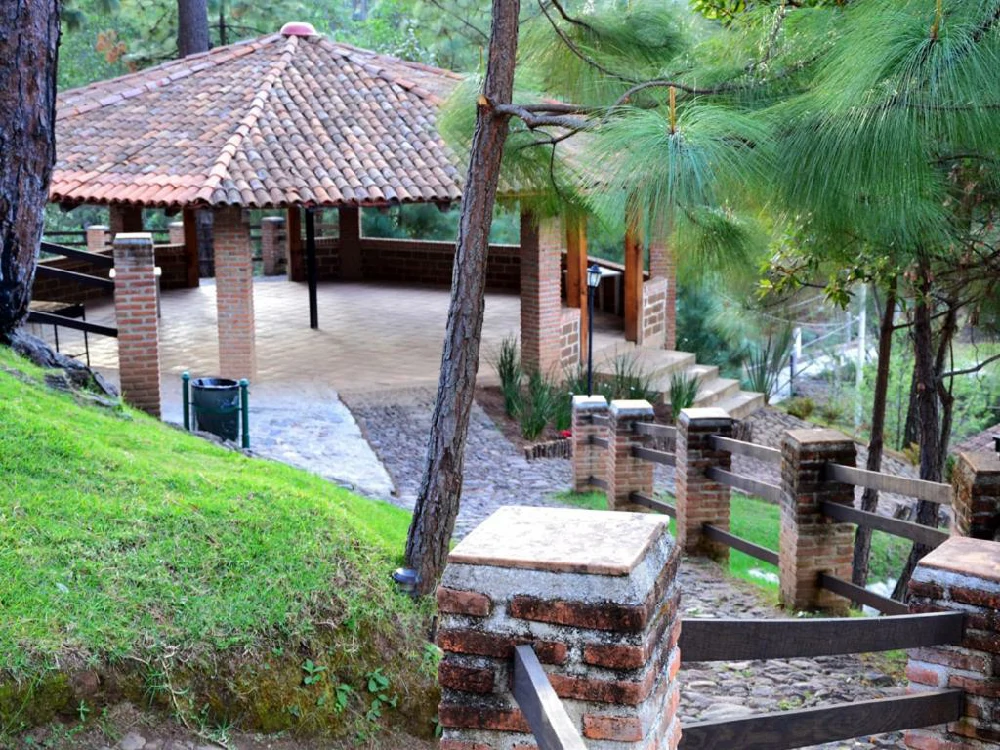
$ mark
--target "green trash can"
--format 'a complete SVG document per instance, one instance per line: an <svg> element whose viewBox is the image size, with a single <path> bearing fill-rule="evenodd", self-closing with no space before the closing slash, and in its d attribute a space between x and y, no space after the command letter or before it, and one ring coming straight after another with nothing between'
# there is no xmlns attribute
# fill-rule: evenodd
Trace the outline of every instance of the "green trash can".
<svg viewBox="0 0 1000 750"><path fill-rule="evenodd" d="M239 437L240 421L240 387L238 381L221 378L196 378L191 380L191 403L195 430L207 432L234 443Z"/></svg>

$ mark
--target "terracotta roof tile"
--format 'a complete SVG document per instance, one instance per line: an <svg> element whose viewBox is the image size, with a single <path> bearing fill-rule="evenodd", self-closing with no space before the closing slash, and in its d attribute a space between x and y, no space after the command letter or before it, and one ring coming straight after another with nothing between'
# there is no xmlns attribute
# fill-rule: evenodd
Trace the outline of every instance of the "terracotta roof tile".
<svg viewBox="0 0 1000 750"><path fill-rule="evenodd" d="M167 63L145 71L63 93L58 100L58 155L50 195L52 201L75 203L133 203L151 206L215 205L232 204L264 208L304 203L308 205L381 204L388 202L432 202L456 200L461 196L460 175L453 155L435 130L439 106L462 79L457 74L368 52L319 37L284 36L275 34Z"/></svg>

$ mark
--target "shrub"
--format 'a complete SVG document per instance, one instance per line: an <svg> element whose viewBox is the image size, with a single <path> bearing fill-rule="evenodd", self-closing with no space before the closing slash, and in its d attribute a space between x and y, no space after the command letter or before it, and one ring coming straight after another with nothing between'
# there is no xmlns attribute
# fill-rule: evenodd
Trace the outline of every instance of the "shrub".
<svg viewBox="0 0 1000 750"><path fill-rule="evenodd" d="M493 364L499 378L501 390L504 400L504 408L507 415L511 417L516 416L520 408L521 396L521 387L523 376L517 337L512 335L504 338L501 342Z"/></svg>
<svg viewBox="0 0 1000 750"><path fill-rule="evenodd" d="M556 413L558 390L554 384L539 371L535 370L529 374L526 394L521 402L518 416L522 435L525 439L532 440L536 439L544 430L549 421L555 417Z"/></svg>
<svg viewBox="0 0 1000 750"><path fill-rule="evenodd" d="M815 409L815 403L810 397L796 397L787 400L785 403L785 408L788 413L803 420L808 420Z"/></svg>
<svg viewBox="0 0 1000 750"><path fill-rule="evenodd" d="M746 369L746 380L749 389L763 394L768 404L777 386L779 377L785 366L791 353L794 340L791 327L785 327L775 335L767 337L765 341L750 348Z"/></svg>
<svg viewBox="0 0 1000 750"><path fill-rule="evenodd" d="M675 420L682 409L688 408L694 405L699 389L699 381L697 377L690 376L683 372L676 372L671 375L669 392L671 408Z"/></svg>
<svg viewBox="0 0 1000 750"><path fill-rule="evenodd" d="M597 389L600 394L605 396L609 401L616 399L643 399L653 403L659 400L659 394L652 386L650 375L645 372L632 354L623 354L615 357L613 361L613 372L609 380L604 380Z"/></svg>

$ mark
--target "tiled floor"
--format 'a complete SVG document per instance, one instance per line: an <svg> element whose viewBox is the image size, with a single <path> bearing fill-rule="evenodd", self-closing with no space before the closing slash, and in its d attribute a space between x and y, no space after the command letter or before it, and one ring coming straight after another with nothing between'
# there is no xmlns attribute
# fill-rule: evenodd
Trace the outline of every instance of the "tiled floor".
<svg viewBox="0 0 1000 750"><path fill-rule="evenodd" d="M307 285L288 282L283 276L255 280L255 305L258 372L254 387L332 388L337 391L394 389L437 384L449 298L448 290L365 283L321 283L318 290L319 330L310 330ZM215 291L213 280L204 280L199 288L163 292L160 330L162 383L165 403L179 390L180 374L187 369L195 376L216 374L218 366ZM483 381L494 377L489 359L504 336L518 333L520 325L520 303L517 295L487 294L480 376ZM91 362L113 380L117 380L117 341L91 336ZM615 318L599 318L595 336L595 352L621 341L621 333L614 331ZM114 307L109 303L87 304L87 320L114 326ZM65 350L83 349L74 331L61 333Z"/></svg>

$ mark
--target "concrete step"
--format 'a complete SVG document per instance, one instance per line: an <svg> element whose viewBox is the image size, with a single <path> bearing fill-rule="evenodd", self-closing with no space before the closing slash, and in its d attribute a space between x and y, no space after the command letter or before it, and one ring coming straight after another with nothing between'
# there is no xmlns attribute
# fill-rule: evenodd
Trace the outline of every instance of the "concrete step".
<svg viewBox="0 0 1000 750"><path fill-rule="evenodd" d="M718 378L718 367L714 366L694 364L685 368L684 370L658 376L651 384L652 388L661 394L661 401L666 404L670 403L670 391L672 379L679 373L688 378L695 378L700 386Z"/></svg>
<svg viewBox="0 0 1000 750"><path fill-rule="evenodd" d="M666 375L669 382L669 374L695 365L695 355L683 352L637 347L630 343L620 345L595 353L594 372L601 376L607 377L615 375L615 360L620 357L626 357L636 370L645 375L654 383Z"/></svg>
<svg viewBox="0 0 1000 750"><path fill-rule="evenodd" d="M754 392L740 391L734 395L717 402L714 406L724 409L734 419L744 419L765 406L765 401L764 394Z"/></svg>
<svg viewBox="0 0 1000 750"><path fill-rule="evenodd" d="M694 403L694 407L700 407L715 406L719 402L737 394L740 392L740 384L738 380L726 378L716 378L704 383L703 383L699 390L698 395Z"/></svg>

